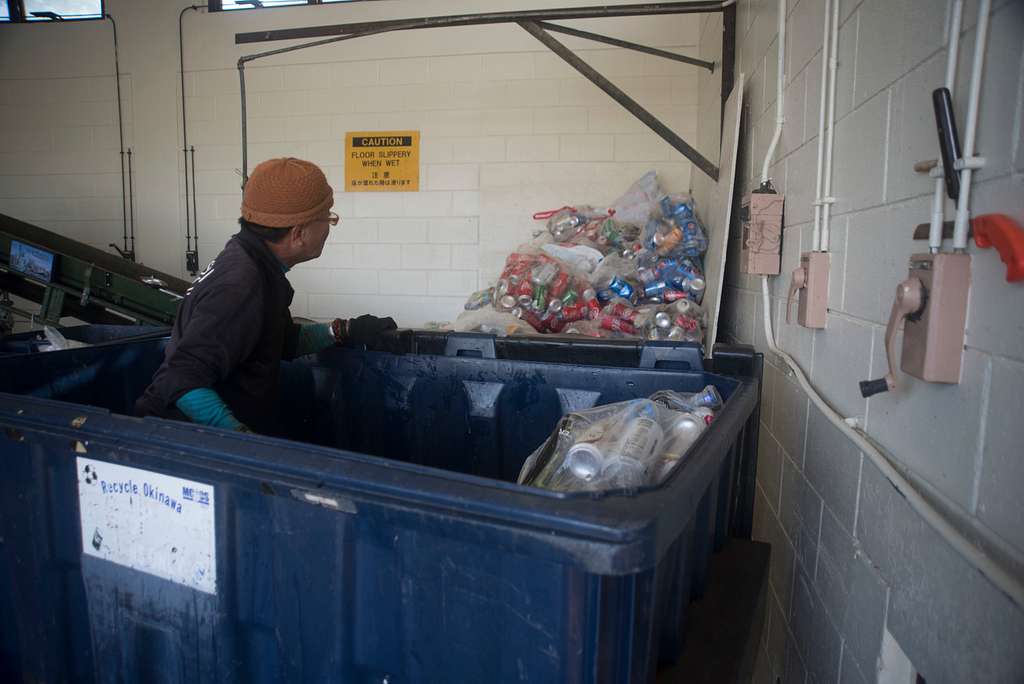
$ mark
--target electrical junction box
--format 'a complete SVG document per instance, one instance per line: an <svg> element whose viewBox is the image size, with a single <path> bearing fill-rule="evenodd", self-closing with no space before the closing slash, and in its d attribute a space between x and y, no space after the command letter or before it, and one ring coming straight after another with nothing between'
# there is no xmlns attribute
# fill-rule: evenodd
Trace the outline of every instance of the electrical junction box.
<svg viewBox="0 0 1024 684"><path fill-rule="evenodd" d="M912 255L909 266L909 279L917 278L922 284L922 304L918 311L908 314L905 320L901 360L901 367L904 372L928 382L959 383L965 332L967 303L970 280L970 256L966 254L942 253L937 254L925 253Z"/></svg>
<svg viewBox="0 0 1024 684"><path fill-rule="evenodd" d="M745 196L742 201L740 215L742 226L741 271L748 274L769 275L779 274L781 265L781 245L784 196L770 191L755 191Z"/></svg>
<svg viewBox="0 0 1024 684"><path fill-rule="evenodd" d="M809 328L825 328L827 319L828 282L829 268L829 254L825 252L806 252L801 255L800 267L805 271L805 284L799 291L799 298L797 320L800 325Z"/></svg>

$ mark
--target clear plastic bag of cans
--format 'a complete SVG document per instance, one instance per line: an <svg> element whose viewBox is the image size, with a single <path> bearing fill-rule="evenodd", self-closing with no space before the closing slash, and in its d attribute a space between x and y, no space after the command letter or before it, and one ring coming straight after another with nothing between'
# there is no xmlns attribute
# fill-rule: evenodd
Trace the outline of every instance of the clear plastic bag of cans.
<svg viewBox="0 0 1024 684"><path fill-rule="evenodd" d="M488 307L475 310L464 310L451 325L446 328L459 332L482 332L500 337L535 334L535 328L510 313L500 312Z"/></svg>
<svg viewBox="0 0 1024 684"><path fill-rule="evenodd" d="M595 317L600 308L595 293L586 277L567 264L545 254L519 251L509 255L502 273L495 286L494 295L494 307L497 311L510 313L528 324L538 332L561 332L567 324Z"/></svg>
<svg viewBox="0 0 1024 684"><path fill-rule="evenodd" d="M722 405L721 395L710 385L696 393L681 393L667 390L656 393L649 398L626 401L568 414L562 418L549 438L525 460L518 479L519 483L562 492L599 491L657 485L663 482L685 457L689 450L712 421L715 413Z"/></svg>
<svg viewBox="0 0 1024 684"><path fill-rule="evenodd" d="M658 200L664 193L661 188L655 171L649 171L633 183L627 191L612 204L615 217L619 222L638 226L643 226L651 215L657 208Z"/></svg>
<svg viewBox="0 0 1024 684"><path fill-rule="evenodd" d="M636 256L636 276L641 288L640 299L650 303L670 303L683 299L689 299L699 304L702 300L706 286L703 270L700 265L699 260L688 257L660 257L655 252L645 251Z"/></svg>
<svg viewBox="0 0 1024 684"><path fill-rule="evenodd" d="M534 220L546 220L546 227L548 232L556 242L568 242L582 233L589 224L599 223L610 216L611 210L599 210L589 206L582 205L576 207L566 206L559 209L539 212L533 215Z"/></svg>

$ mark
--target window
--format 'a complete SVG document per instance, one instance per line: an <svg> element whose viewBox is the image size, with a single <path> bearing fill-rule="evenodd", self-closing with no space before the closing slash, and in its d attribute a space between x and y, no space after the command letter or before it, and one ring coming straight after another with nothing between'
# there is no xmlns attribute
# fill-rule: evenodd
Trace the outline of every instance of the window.
<svg viewBox="0 0 1024 684"><path fill-rule="evenodd" d="M0 22L35 22L87 20L103 19L105 10L103 0L0 0Z"/></svg>
<svg viewBox="0 0 1024 684"><path fill-rule="evenodd" d="M208 0L208 7L209 11L224 11L260 8L283 7L287 6L333 4L343 2L366 1L364 0Z"/></svg>

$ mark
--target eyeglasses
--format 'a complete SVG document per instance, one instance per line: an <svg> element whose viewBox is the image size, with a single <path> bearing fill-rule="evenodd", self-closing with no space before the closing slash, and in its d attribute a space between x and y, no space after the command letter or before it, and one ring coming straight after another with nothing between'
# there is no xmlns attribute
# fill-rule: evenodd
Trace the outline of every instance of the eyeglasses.
<svg viewBox="0 0 1024 684"><path fill-rule="evenodd" d="M327 219L328 224L333 227L338 225L340 218L337 214L333 212L329 212Z"/></svg>

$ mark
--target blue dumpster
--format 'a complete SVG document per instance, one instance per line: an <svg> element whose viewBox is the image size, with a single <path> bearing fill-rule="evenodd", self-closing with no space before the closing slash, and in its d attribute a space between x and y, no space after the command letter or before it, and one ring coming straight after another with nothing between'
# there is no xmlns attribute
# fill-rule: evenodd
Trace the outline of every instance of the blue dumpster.
<svg viewBox="0 0 1024 684"><path fill-rule="evenodd" d="M174 422L125 416L161 360L165 339L0 359L0 459L0 676L6 681L179 682L479 682L483 681L598 682L649 681L659 664L675 660L681 644L687 604L704 589L711 551L730 534L749 536L761 360L747 348L719 348L706 368L694 347L557 341L503 343L487 337L403 332L386 351L335 349L282 366L282 437L246 435ZM682 465L662 486L595 494L562 494L515 485L520 465L566 412L672 389L694 392L710 382L724 395L725 406Z"/></svg>
<svg viewBox="0 0 1024 684"><path fill-rule="evenodd" d="M104 344L116 341L124 341L138 338L169 334L169 328L165 326L137 325L112 325L108 324L94 325L89 324L56 328L66 339L91 345ZM0 339L0 355L37 352L48 347L49 343L41 330L9 335Z"/></svg>

